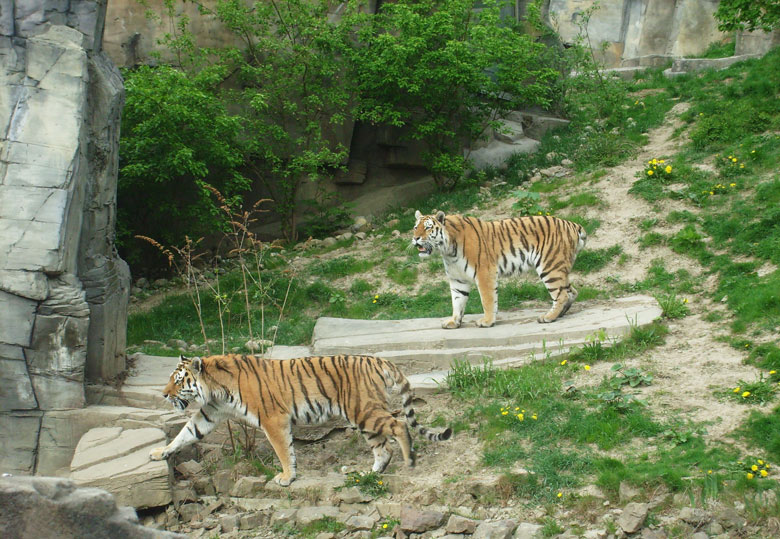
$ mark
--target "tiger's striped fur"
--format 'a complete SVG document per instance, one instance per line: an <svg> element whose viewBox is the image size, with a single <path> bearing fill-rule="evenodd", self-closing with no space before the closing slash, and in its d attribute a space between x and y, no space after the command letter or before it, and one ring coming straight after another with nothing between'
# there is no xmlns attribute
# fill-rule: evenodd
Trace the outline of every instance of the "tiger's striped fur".
<svg viewBox="0 0 780 539"><path fill-rule="evenodd" d="M585 230L579 224L549 216L533 216L490 221L439 212L435 215L424 215L417 211L412 243L418 249L420 257L425 257L436 251L442 255L445 269L450 285L453 310L452 318L441 324L446 330L460 327L472 284L476 281L484 312L483 317L476 322L479 327L493 327L498 308L497 293L497 280L499 276L506 276L535 269L554 301L551 309L537 320L541 323L551 322L566 313L579 293L569 282L569 275L578 253L584 246L587 238Z"/></svg>
<svg viewBox="0 0 780 539"><path fill-rule="evenodd" d="M334 416L340 416L359 428L373 450L374 458L373 470L379 472L385 469L393 455L387 440L392 437L399 443L406 464L411 467L416 463L409 426L431 441L447 440L452 432L450 428L438 433L430 431L418 424L412 406L413 396L409 382L393 363L377 357L344 355L309 357L286 360L271 360L256 356L231 354L196 358L181 358L163 392L164 397L181 411L194 401L202 406L169 445L151 450L151 460L166 459L176 451L204 437L224 418L237 418L263 430L281 463L282 471L274 480L285 487L296 478L296 462L290 425L320 423ZM388 408L388 392L400 391L406 422L395 419Z"/></svg>

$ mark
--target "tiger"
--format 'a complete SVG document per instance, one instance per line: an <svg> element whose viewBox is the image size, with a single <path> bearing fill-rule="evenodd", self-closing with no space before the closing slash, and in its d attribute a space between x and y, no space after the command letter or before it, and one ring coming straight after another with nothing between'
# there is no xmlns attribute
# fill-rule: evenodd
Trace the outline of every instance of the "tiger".
<svg viewBox="0 0 780 539"><path fill-rule="evenodd" d="M180 411L194 401L202 406L167 446L154 448L150 453L151 460L165 460L177 451L199 440L212 431L221 419L235 418L263 430L281 464L282 470L273 480L281 486L289 486L296 478L296 460L291 429L292 424L316 424L338 415L359 429L373 451L374 461L372 471L382 473L393 455L387 439L392 438L398 442L406 465L414 468L416 457L412 442L410 427L430 441L448 440L453 433L449 427L440 432L429 430L417 423L412 405L413 395L409 381L392 362L377 357L348 355L316 356L275 361L254 355L229 354L189 358L182 356L163 391L164 398ZM391 391L400 391L406 421L397 420L388 409L388 396Z"/></svg>
<svg viewBox="0 0 780 539"><path fill-rule="evenodd" d="M473 284L477 283L484 314L475 324L479 327L490 327L494 325L498 308L497 291L497 279L534 268L546 287L553 301L552 307L537 319L539 323L553 322L568 311L579 292L569 283L569 275L578 254L586 243L587 235L583 227L576 223L550 216L530 216L490 221L459 215L446 215L441 210L434 215L424 215L416 210L412 246L417 248L420 257L425 258L438 251L441 255L450 287L453 316L441 324L444 329L460 328L466 304Z"/></svg>

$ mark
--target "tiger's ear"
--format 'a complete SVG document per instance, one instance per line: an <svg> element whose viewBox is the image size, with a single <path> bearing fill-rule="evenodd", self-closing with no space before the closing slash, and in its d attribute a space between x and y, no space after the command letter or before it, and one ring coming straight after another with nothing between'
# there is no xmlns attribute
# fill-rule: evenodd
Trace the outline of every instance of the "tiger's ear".
<svg viewBox="0 0 780 539"><path fill-rule="evenodd" d="M419 221L422 216L422 213L418 210L416 210L415 213L415 219Z"/></svg>
<svg viewBox="0 0 780 539"><path fill-rule="evenodd" d="M445 217L445 213L442 211L440 211L436 213L436 218L439 222L443 224L444 222Z"/></svg>
<svg viewBox="0 0 780 539"><path fill-rule="evenodd" d="M203 365L202 360L200 357L196 357L191 359L191 370L195 373L199 374L201 373L203 369Z"/></svg>

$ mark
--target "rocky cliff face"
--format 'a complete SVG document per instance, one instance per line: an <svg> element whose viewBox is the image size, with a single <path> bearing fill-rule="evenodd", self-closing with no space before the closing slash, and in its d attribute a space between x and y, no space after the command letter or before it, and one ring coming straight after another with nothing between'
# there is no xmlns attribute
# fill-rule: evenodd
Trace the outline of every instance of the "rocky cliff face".
<svg viewBox="0 0 780 539"><path fill-rule="evenodd" d="M0 123L2 130L0 137L0 431L13 434L0 436L0 471L34 472L41 420L46 412L79 408L85 405L84 378L106 379L123 371L129 271L114 249L115 202L118 155L119 120L123 103L123 87L119 71L100 49L106 2L38 0L19 2L0 0Z"/></svg>

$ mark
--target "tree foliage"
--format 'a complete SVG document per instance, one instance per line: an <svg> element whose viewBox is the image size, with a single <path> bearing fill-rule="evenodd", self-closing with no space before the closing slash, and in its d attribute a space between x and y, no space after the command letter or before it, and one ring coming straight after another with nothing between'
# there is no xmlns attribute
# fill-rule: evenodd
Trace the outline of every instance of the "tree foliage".
<svg viewBox="0 0 780 539"><path fill-rule="evenodd" d="M164 22L171 29L161 42L160 68L143 67L127 73L127 101L121 141L120 204L123 239L138 232L170 243L214 225L218 212L203 186L207 181L229 197L236 197L252 183L262 184L273 199L287 239L295 240L297 226L294 218L304 184L316 182L310 193L323 193L319 181L341 168L347 159L346 141L354 121L403 128L402 135L423 145L425 161L441 185L454 185L469 167L461 148L485 133L508 110L549 101L549 82L559 74L539 61L543 46L518 30L514 19L502 18L500 0L403 0L384 4L377 15L368 14L364 0L339 3L328 0L217 0L208 7L199 3L200 15L219 21L229 34L222 40L234 45L209 49L197 47L190 20L177 12L178 0L164 0Z"/></svg>
<svg viewBox="0 0 780 539"><path fill-rule="evenodd" d="M721 0L714 16L720 21L719 29L723 31L745 30L752 31L759 29L769 32L776 28L780 25L780 2L776 0Z"/></svg>
<svg viewBox="0 0 780 539"><path fill-rule="evenodd" d="M555 76L555 72L539 64L539 55L543 47L526 34L521 34L512 19L501 17L501 3L496 1L478 2L471 0L400 0L382 5L381 12L357 32L361 46L351 50L360 99L356 112L357 118L371 123L403 127L407 137L424 145L426 162L440 185L453 185L466 170L467 162L461 153L462 144L478 139L505 112L527 105L547 103L547 82Z"/></svg>
<svg viewBox="0 0 780 539"><path fill-rule="evenodd" d="M249 187L249 180L239 171L245 157L239 145L240 117L227 113L224 102L213 92L213 75L203 71L200 76L189 76L180 70L167 66L153 67L143 66L135 70L125 72L126 103L123 112L120 145L120 171L118 185L118 239L124 255L133 263L139 261L141 247L131 237L136 234L150 235L165 243L180 242L184 234L203 234L218 227L222 221L205 185L211 184L229 197L237 197Z"/></svg>

